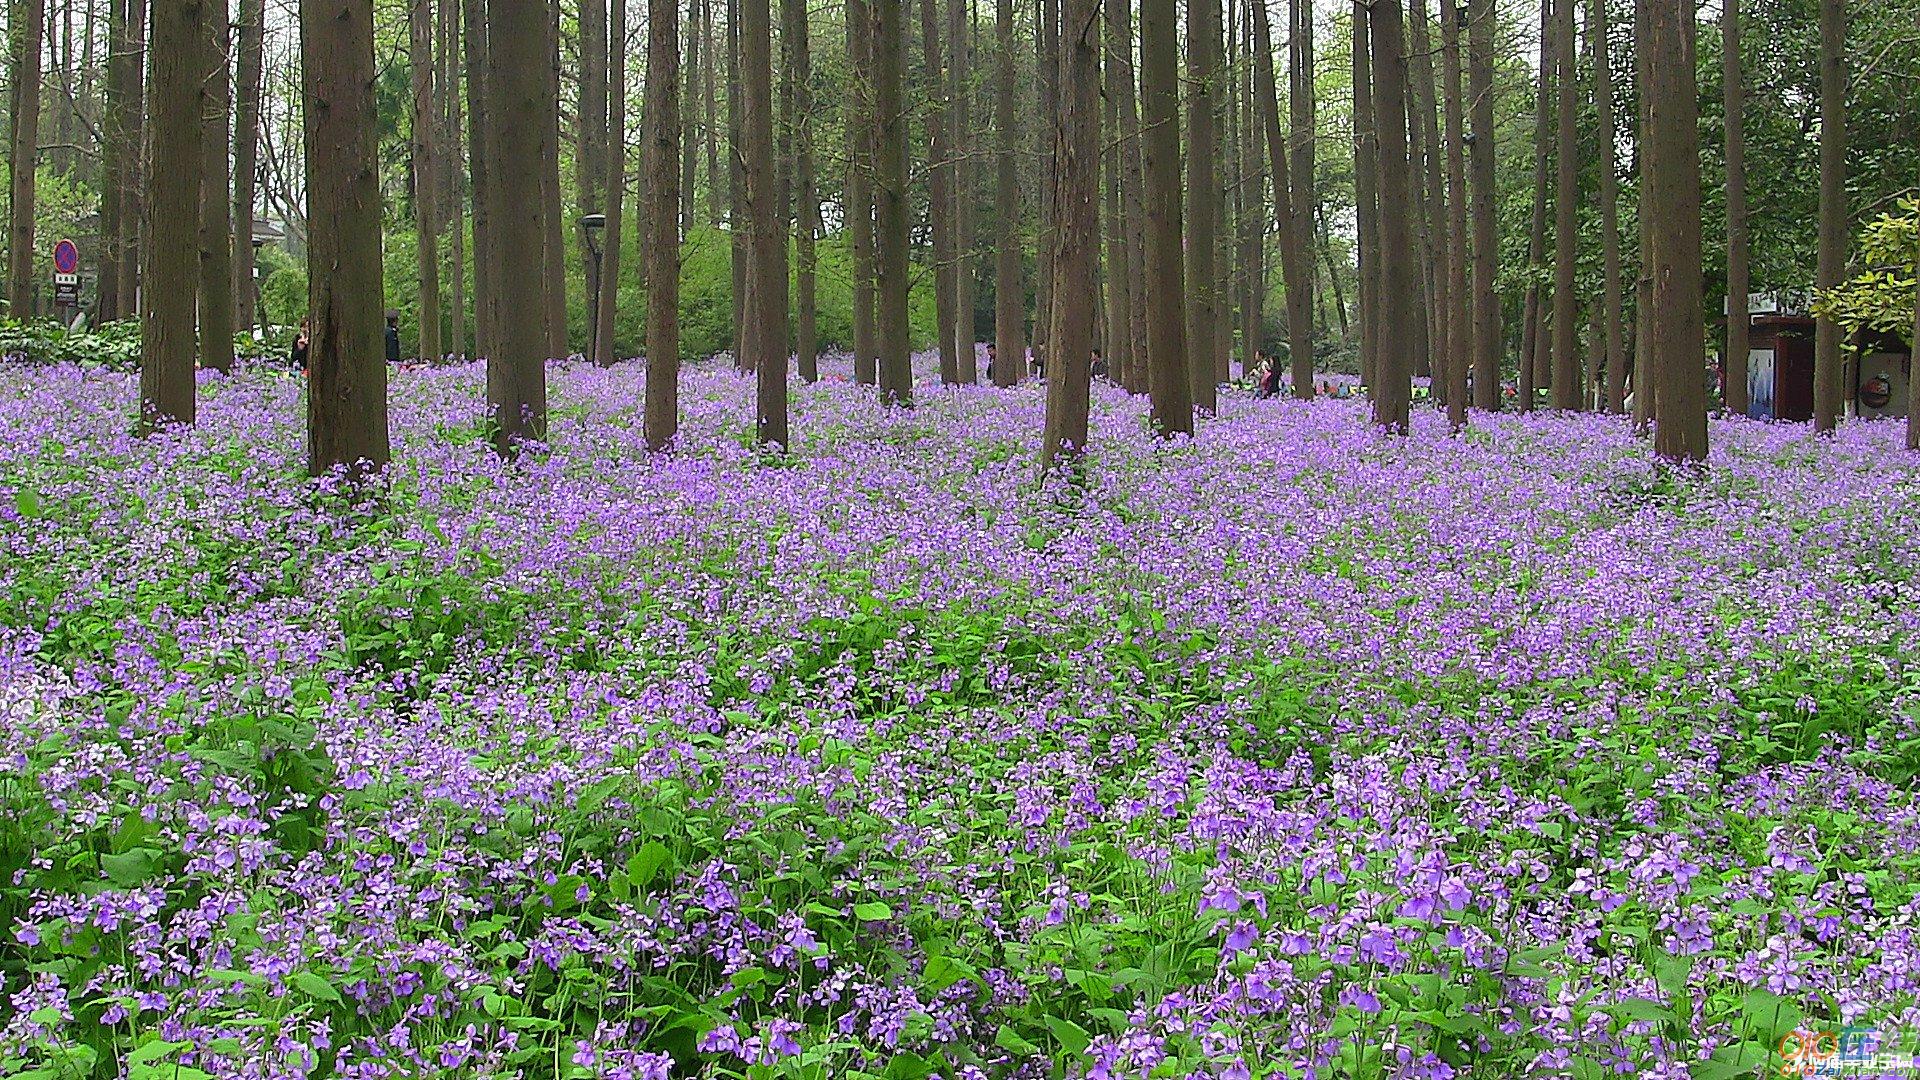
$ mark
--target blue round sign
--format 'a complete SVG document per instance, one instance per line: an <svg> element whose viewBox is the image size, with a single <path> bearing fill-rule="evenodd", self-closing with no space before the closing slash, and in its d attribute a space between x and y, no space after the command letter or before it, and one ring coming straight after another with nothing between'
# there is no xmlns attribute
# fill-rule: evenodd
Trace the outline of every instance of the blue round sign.
<svg viewBox="0 0 1920 1080"><path fill-rule="evenodd" d="M73 241L64 239L57 243L54 249L54 260L57 273L69 274L77 272L79 261L79 253L77 247Z"/></svg>

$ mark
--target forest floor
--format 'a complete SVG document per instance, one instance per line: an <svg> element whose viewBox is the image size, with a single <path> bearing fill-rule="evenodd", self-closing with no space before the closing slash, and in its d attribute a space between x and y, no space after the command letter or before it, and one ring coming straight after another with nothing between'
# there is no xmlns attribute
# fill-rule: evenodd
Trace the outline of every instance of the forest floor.
<svg viewBox="0 0 1920 1080"><path fill-rule="evenodd" d="M1259 402L1233 391L1191 444L1155 446L1138 401L1102 388L1083 485L1037 487L1040 390L926 392L915 410L887 410L842 380L794 389L792 455L756 458L747 385L724 370L686 373L680 451L650 458L640 438L641 371L556 367L550 450L504 465L487 449L478 366L397 375L391 493L377 508L349 509L304 481L300 382L277 373L204 378L198 428L135 441L132 376L64 365L0 372L0 1074L35 1077L948 1077L1731 1077L1778 1073L1796 1031L1876 1030L1887 1053L1920 1034L1920 662L1920 467L1890 423L1851 423L1825 443L1798 426L1716 421L1707 469L1666 473L1618 417L1481 417L1458 438L1428 409L1403 441L1372 431L1359 401Z"/></svg>

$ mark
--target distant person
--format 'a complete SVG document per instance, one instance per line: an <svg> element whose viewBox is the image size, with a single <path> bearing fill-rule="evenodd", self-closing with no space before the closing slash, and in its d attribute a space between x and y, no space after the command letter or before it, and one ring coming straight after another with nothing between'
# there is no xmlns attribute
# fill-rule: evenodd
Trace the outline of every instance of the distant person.
<svg viewBox="0 0 1920 1080"><path fill-rule="evenodd" d="M987 360L986 371L987 378L991 381L993 377L994 369L994 364L997 357L997 351L996 344L989 341L986 345L986 356Z"/></svg>
<svg viewBox="0 0 1920 1080"><path fill-rule="evenodd" d="M399 330L399 312L394 310L389 310L386 314L385 345L386 361L391 364L399 364L401 360L401 352Z"/></svg>
<svg viewBox="0 0 1920 1080"><path fill-rule="evenodd" d="M1105 379L1108 375L1108 366L1101 349L1094 348L1091 355L1090 368L1090 373L1093 378Z"/></svg>
<svg viewBox="0 0 1920 1080"><path fill-rule="evenodd" d="M1262 354L1263 360L1262 374L1257 385L1257 397L1264 400L1279 395L1281 375L1279 366L1273 359Z"/></svg>
<svg viewBox="0 0 1920 1080"><path fill-rule="evenodd" d="M309 364L310 330L310 318L302 318L291 346L289 360L291 369L304 376L308 374Z"/></svg>
<svg viewBox="0 0 1920 1080"><path fill-rule="evenodd" d="M1045 346L1035 346L1030 348L1032 374L1038 378L1045 379Z"/></svg>

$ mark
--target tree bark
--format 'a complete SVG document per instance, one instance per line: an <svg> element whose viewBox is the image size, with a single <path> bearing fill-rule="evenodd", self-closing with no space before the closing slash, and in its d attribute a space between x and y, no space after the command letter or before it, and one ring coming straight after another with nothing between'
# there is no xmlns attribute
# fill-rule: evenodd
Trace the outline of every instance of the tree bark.
<svg viewBox="0 0 1920 1080"><path fill-rule="evenodd" d="M316 477L344 467L351 475L377 471L387 464L390 452L386 396L387 376L383 351L383 305L372 0L302 0L301 40L305 88L310 320L308 410L308 469ZM154 173L164 174L165 166L156 156ZM156 37L156 58L167 55ZM157 5L157 15L175 0Z"/></svg>
<svg viewBox="0 0 1920 1080"><path fill-rule="evenodd" d="M547 429L546 361L552 350L545 319L532 316L546 303L546 284L529 273L508 273L508 259L546 251L546 220L550 212L545 180L546 163L557 158L557 141L543 116L555 110L551 65L551 11L546 0L488 0L489 58L487 85L490 124L489 159L493 164L491 224L496 263L495 310L490 321L496 335L488 364L488 401L496 425L494 445L501 456L514 456L523 441L544 442Z"/></svg>
<svg viewBox="0 0 1920 1080"><path fill-rule="evenodd" d="M878 364L879 385L883 402L909 405L912 393L909 329L909 210L907 180L906 119L902 87L902 63L905 50L904 0L874 0L876 38L873 42L874 111L876 146L875 162Z"/></svg>
<svg viewBox="0 0 1920 1080"><path fill-rule="evenodd" d="M1447 231L1447 200L1437 100L1437 81L1432 61L1433 43L1425 0L1414 0L1407 6L1412 34L1409 60L1410 100L1418 120L1409 122L1409 132L1417 149L1411 154L1422 196L1419 204L1423 213L1427 317L1422 325L1427 332L1426 346L1415 358L1414 374L1430 376L1431 397L1436 404L1448 401L1449 371L1456 359L1451 349L1451 256Z"/></svg>
<svg viewBox="0 0 1920 1080"><path fill-rule="evenodd" d="M1582 312L1574 294L1577 253L1576 202L1578 196L1575 91L1575 37L1574 0L1558 0L1555 8L1557 79L1555 234L1555 260L1553 310L1553 406L1560 411L1585 408L1577 328Z"/></svg>
<svg viewBox="0 0 1920 1080"><path fill-rule="evenodd" d="M577 23L579 53L575 108L575 186L574 229L581 240L579 247L591 331L598 322L597 311L600 271L585 240L585 227L578 224L579 219L590 214L607 212L610 140L610 60L607 0L578 0Z"/></svg>
<svg viewBox="0 0 1920 1080"><path fill-rule="evenodd" d="M243 330L252 331L258 324L255 255L252 241L259 135L264 33L264 0L240 0L239 6L234 151L233 227L234 279L236 322Z"/></svg>
<svg viewBox="0 0 1920 1080"><path fill-rule="evenodd" d="M416 242L416 269L419 288L417 358L433 363L444 355L441 345L438 216L435 197L440 175L435 156L435 66L433 52L433 25L431 0L409 0L409 57L412 99L412 188Z"/></svg>
<svg viewBox="0 0 1920 1080"><path fill-rule="evenodd" d="M1538 330L1542 320L1540 309L1542 298L1537 278L1545 258L1549 147L1555 62L1550 58L1556 50L1552 44L1555 38L1553 0L1540 0L1540 39L1542 43L1542 61L1539 68L1535 107L1533 200L1528 239L1527 284L1523 306L1522 342L1519 363L1519 411L1524 413L1533 411L1541 370L1542 344Z"/></svg>
<svg viewBox="0 0 1920 1080"><path fill-rule="evenodd" d="M1649 337L1659 386L1655 452L1661 457L1674 462L1704 460L1708 451L1704 401L1704 347L1702 338L1700 197L1693 8L1686 0L1643 0L1647 25L1645 59L1648 82L1648 122L1642 183L1650 230L1652 317Z"/></svg>
<svg viewBox="0 0 1920 1080"><path fill-rule="evenodd" d="M1816 287L1827 290L1838 285L1844 274L1847 243L1846 150L1845 74L1846 0L1819 0L1820 69L1819 194ZM1843 342L1840 328L1832 317L1820 317L1815 326L1815 379L1814 430L1824 433L1834 430L1843 407Z"/></svg>
<svg viewBox="0 0 1920 1080"><path fill-rule="evenodd" d="M34 269L35 253L36 167L38 161L42 51L45 29L44 0L12 0L11 147L8 159L11 188L7 295L10 315L23 319L37 312Z"/></svg>
<svg viewBox="0 0 1920 1080"><path fill-rule="evenodd" d="M1311 244L1315 230L1316 184L1316 98L1314 82L1313 11L1311 0L1289 0L1290 157L1291 196L1287 208L1293 219L1293 275L1288 278L1289 358L1295 398L1309 401L1314 395L1314 336L1311 310L1316 289Z"/></svg>
<svg viewBox="0 0 1920 1080"><path fill-rule="evenodd" d="M925 120L930 151L928 170L928 216L934 247L937 339L941 379L946 386L960 383L955 286L958 271L952 233L954 152L946 127L949 104L946 98L947 74L942 62L938 5L936 0L920 0L919 7L924 57Z"/></svg>
<svg viewBox="0 0 1920 1080"><path fill-rule="evenodd" d="M494 315L498 311L499 265L492 234L492 207L497 203L492 165L496 154L490 142L494 129L487 18L485 0L462 0L462 12L466 26L464 46L467 86L468 163L473 234L475 355L492 358L499 337Z"/></svg>
<svg viewBox="0 0 1920 1080"><path fill-rule="evenodd" d="M458 0L439 0L440 38L439 54L441 60L439 89L444 140L439 147L445 185L440 189L444 197L438 207L449 230L449 276L448 299L450 331L447 350L458 362L466 359L466 272L465 208L466 201L461 164L461 110L459 89L460 11Z"/></svg>
<svg viewBox="0 0 1920 1080"><path fill-rule="evenodd" d="M559 105L561 88L560 35L560 0L551 0L542 40L547 50L548 64L548 94L537 113L521 114L534 116L546 129L543 139L553 151L541 159L541 216L544 277L544 319L547 357L564 358L570 354L565 255L565 215L558 148L560 139Z"/></svg>
<svg viewBox="0 0 1920 1080"><path fill-rule="evenodd" d="M1378 114L1373 97L1370 10L1367 0L1357 0L1353 9L1352 77L1356 206L1358 249L1359 364L1362 383L1371 388L1377 381L1375 369L1378 360L1380 271L1382 259L1377 192L1377 130Z"/></svg>
<svg viewBox="0 0 1920 1080"><path fill-rule="evenodd" d="M108 322L122 317L120 262L126 229L123 207L126 161L134 152L132 133L127 130L128 106L126 98L127 0L109 0L108 33L101 153L101 234L96 256L96 303L99 322Z"/></svg>
<svg viewBox="0 0 1920 1080"><path fill-rule="evenodd" d="M1254 54L1256 89L1262 116L1272 178L1274 210L1281 252L1281 268L1287 298L1289 350L1306 354L1304 380L1298 355L1292 358L1296 397L1311 398L1312 392L1311 343L1311 280L1314 274L1309 254L1299 233L1300 218L1294 211L1295 202L1307 194L1299 189L1299 178L1291 172L1288 143L1280 125L1277 80L1273 62L1270 20L1264 0L1251 0L1251 43ZM1308 384L1303 394L1298 383Z"/></svg>
<svg viewBox="0 0 1920 1080"><path fill-rule="evenodd" d="M1121 43L1130 37L1121 26L1131 19L1131 4L1113 0L1104 6L1106 42L1103 58L1103 126L1107 134L1108 152L1103 155L1105 170L1105 213L1102 223L1105 235L1106 323L1103 348L1110 378L1123 382L1128 376L1128 367L1132 360L1132 281L1128 269L1126 226L1124 208L1125 134L1119 123L1119 97L1132 94L1130 79L1123 87L1119 54Z"/></svg>
<svg viewBox="0 0 1920 1080"><path fill-rule="evenodd" d="M1025 365L1024 287L1021 277L1020 252L1020 206L1014 122L1014 48L1012 0L997 0L996 36L998 69L996 106L997 172L996 224L999 231L996 254L996 361L990 365L994 385L1003 387L1015 386Z"/></svg>
<svg viewBox="0 0 1920 1080"><path fill-rule="evenodd" d="M1120 16L1120 35L1114 48L1114 58L1119 67L1116 144L1122 159L1121 218L1124 224L1127 251L1126 272L1129 278L1129 357L1124 384L1131 393L1147 394L1151 382L1146 289L1146 246L1147 226L1143 187L1142 141L1137 104L1131 0L1116 0Z"/></svg>
<svg viewBox="0 0 1920 1080"><path fill-rule="evenodd" d="M949 91L952 114L950 142L954 148L956 160L952 184L953 207L952 216L953 245L955 252L954 294L956 311L955 344L962 384L977 385L975 298L975 253L972 230L973 210L973 185L971 108L973 92L970 74L972 43L967 15L973 6L971 0L948 0L949 37L952 59Z"/></svg>
<svg viewBox="0 0 1920 1080"><path fill-rule="evenodd" d="M1408 67L1404 37L1404 17L1399 0L1372 0L1371 36L1373 69L1377 78L1375 124L1378 159L1379 247L1392 255L1382 257L1377 279L1375 377L1372 393L1374 424L1404 435L1409 425L1411 357L1417 324L1422 321L1420 272L1414 215L1417 211L1413 163L1409 155L1408 120Z"/></svg>
<svg viewBox="0 0 1920 1080"><path fill-rule="evenodd" d="M1470 151L1473 245L1472 259L1473 397L1476 408L1496 412L1502 407L1501 362L1503 332L1499 300L1495 290L1498 244L1496 212L1495 121L1493 102L1494 42L1496 11L1493 0L1466 0L1469 6L1469 90L1471 97L1472 141Z"/></svg>
<svg viewBox="0 0 1920 1080"><path fill-rule="evenodd" d="M1176 5L1173 0L1141 0L1141 93L1144 188L1147 234L1145 286L1152 422L1162 437L1192 433L1194 412L1187 367L1190 360L1187 343L1178 110Z"/></svg>
<svg viewBox="0 0 1920 1080"><path fill-rule="evenodd" d="M234 358L233 238L228 121L231 82L228 63L229 13L228 0L215 0L210 4L201 51L206 86L203 97L202 176L198 244L200 256L199 305L199 353L201 365L210 370L230 372Z"/></svg>
<svg viewBox="0 0 1920 1080"><path fill-rule="evenodd" d="M599 271L588 280L598 289L594 310L594 362L602 366L612 366L617 356L614 338L618 302L626 170L626 0L612 0L606 36L607 54L607 124L605 162L603 253ZM668 145L665 160L669 176L679 165L675 147ZM669 236L677 237L677 207L668 205ZM671 11L673 0L667 0L670 24L676 16ZM657 169L649 179L658 179ZM658 243L657 233L650 240ZM654 287L649 274L649 288Z"/></svg>
<svg viewBox="0 0 1920 1080"><path fill-rule="evenodd" d="M1589 29L1595 75L1595 105L1598 115L1599 203L1603 248L1602 332L1605 338L1606 410L1615 414L1623 413L1627 372L1627 357L1624 339L1622 263L1619 238L1618 183L1612 71L1605 0L1592 0Z"/></svg>
<svg viewBox="0 0 1920 1080"><path fill-rule="evenodd" d="M1725 133L1727 278L1727 321L1724 400L1728 413L1744 415L1748 407L1747 382L1750 319L1748 315L1748 294L1750 290L1750 268L1744 162L1744 132L1742 70L1738 0L1723 0L1722 30L1722 66Z"/></svg>
<svg viewBox="0 0 1920 1080"><path fill-rule="evenodd" d="M1087 445L1091 351L1094 346L1095 275L1100 239L1098 217L1100 145L1100 0L1065 0L1061 52L1060 87L1052 169L1054 177L1053 324L1048 338L1054 348L1047 373L1046 414L1040 465L1043 472L1083 454Z"/></svg>
<svg viewBox="0 0 1920 1080"><path fill-rule="evenodd" d="M856 384L871 385L877 383L877 335L875 323L875 278L873 170L872 165L870 58L873 23L870 0L847 0L847 39L852 76L847 106L849 114L845 125L849 171L845 185L846 208L853 279L851 290L853 306L852 324Z"/></svg>
<svg viewBox="0 0 1920 1080"><path fill-rule="evenodd" d="M810 383L818 380L817 280L816 275L818 236L821 228L819 202L813 156L814 128L811 55L806 5L803 0L782 0L785 29L793 75L794 166L798 200L795 252L797 261L795 286L796 326L795 347L799 377Z"/></svg>
<svg viewBox="0 0 1920 1080"><path fill-rule="evenodd" d="M752 225L745 192L745 119L742 114L743 88L740 26L743 17L738 0L727 0L727 100L728 220L730 249L732 335L731 344L737 371L752 371L754 360L759 354L752 339L759 328L750 321L752 276L748 264L752 256Z"/></svg>
<svg viewBox="0 0 1920 1080"><path fill-rule="evenodd" d="M1036 122L1028 125L1033 143L1034 160L1039 177L1037 202L1032 208L1036 221L1034 252L1036 272L1033 282L1035 304L1030 331L1032 352L1037 363L1044 369L1051 322L1052 285L1053 173L1044 163L1051 153L1052 120L1057 115L1059 36L1059 0L1035 0L1035 85L1037 101Z"/></svg>
<svg viewBox="0 0 1920 1080"><path fill-rule="evenodd" d="M692 228L694 216L699 139L697 122L698 110L688 106L684 111L684 125L681 135L683 158L680 175L681 209L679 236L684 241ZM701 0L689 0L686 29L686 58L683 71L684 89L677 95L684 101L696 100L700 92L701 65L699 12ZM653 40L649 27L649 50Z"/></svg>
<svg viewBox="0 0 1920 1080"><path fill-rule="evenodd" d="M118 292L120 313L125 316L142 312L142 283L146 245L146 179L149 169L146 133L147 96L144 90L145 53L148 19L147 0L127 0L129 14L127 27L128 55L125 71L128 118L128 149L123 159L121 211L122 226Z"/></svg>
<svg viewBox="0 0 1920 1080"><path fill-rule="evenodd" d="M1447 189L1446 249L1447 285L1446 402L1450 428L1457 431L1468 422L1468 372L1473 362L1473 334L1468 274L1468 203L1464 140L1464 112L1460 32L1461 0L1441 0Z"/></svg>
<svg viewBox="0 0 1920 1080"><path fill-rule="evenodd" d="M702 72L704 83L701 95L705 105L705 151L707 171L709 224L717 226L724 219L723 204L731 192L731 180L723 186L718 161L718 128L716 120L716 69L719 65L716 39L713 28L713 0L700 0L702 48L708 60Z"/></svg>
<svg viewBox="0 0 1920 1080"><path fill-rule="evenodd" d="M754 328L746 345L757 352L747 361L756 374L756 440L761 446L783 451L788 447L787 373L786 230L778 215L773 139L772 29L769 0L738 0L743 144L740 155L746 215L751 243L751 260L748 266L748 318ZM897 0L894 27L898 38Z"/></svg>
<svg viewBox="0 0 1920 1080"><path fill-rule="evenodd" d="M677 434L680 351L678 319L680 239L681 205L693 203L692 191L679 191L675 168L682 133L676 0L649 0L644 125L648 147L642 161L646 174L644 222L649 234L643 257L651 263L648 274L646 348L645 437L650 451L670 449ZM689 30L689 52L696 34Z"/></svg>
<svg viewBox="0 0 1920 1080"><path fill-rule="evenodd" d="M1202 414L1211 414L1217 408L1215 362L1218 304L1214 258L1220 189L1217 165L1218 135L1214 121L1220 48L1219 0L1187 0L1187 132L1188 136L1186 197L1187 255L1186 263L1187 339L1187 369L1193 406Z"/></svg>
<svg viewBox="0 0 1920 1080"><path fill-rule="evenodd" d="M1263 351L1267 273L1265 259L1266 237L1263 186L1267 167L1263 161L1266 135L1256 97L1254 64L1245 65L1240 82L1240 143L1243 198L1240 252L1244 287L1241 312L1243 376L1250 375L1258 364L1257 354ZM1253 7L1264 5L1265 0L1247 0L1242 35L1247 44L1244 51L1264 56L1269 75L1272 79L1272 47L1264 11L1260 12L1259 36L1256 40ZM1283 177L1277 190L1284 192L1288 186ZM1284 204L1276 201L1276 209Z"/></svg>
<svg viewBox="0 0 1920 1080"><path fill-rule="evenodd" d="M146 224L148 263L142 278L151 286L144 291L139 428L146 433L169 424L192 424L196 418L195 377L199 199L203 168L204 106L209 5L203 0L172 0L155 6L152 30L155 53L149 94L154 115L154 137L145 203L152 216ZM16 116L16 153L32 141L22 138L29 123ZM328 75L326 63L309 70L309 80ZM303 0L316 7L322 0ZM30 253L31 225L26 233Z"/></svg>

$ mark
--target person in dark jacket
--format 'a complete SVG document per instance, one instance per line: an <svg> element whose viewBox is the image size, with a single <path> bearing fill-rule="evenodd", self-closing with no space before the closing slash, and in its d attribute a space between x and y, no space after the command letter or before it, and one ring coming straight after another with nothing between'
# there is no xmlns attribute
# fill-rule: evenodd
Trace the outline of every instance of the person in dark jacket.
<svg viewBox="0 0 1920 1080"><path fill-rule="evenodd" d="M1276 361L1263 353L1264 371L1260 379L1258 386L1257 396L1263 399L1275 397L1280 393L1281 370Z"/></svg>
<svg viewBox="0 0 1920 1080"><path fill-rule="evenodd" d="M291 369L304 377L308 372L308 363L310 339L310 319L303 318L299 326L292 344L289 359Z"/></svg>
<svg viewBox="0 0 1920 1080"><path fill-rule="evenodd" d="M399 329L399 312L390 309L386 314L385 345L386 361L392 364L398 364L401 360Z"/></svg>

